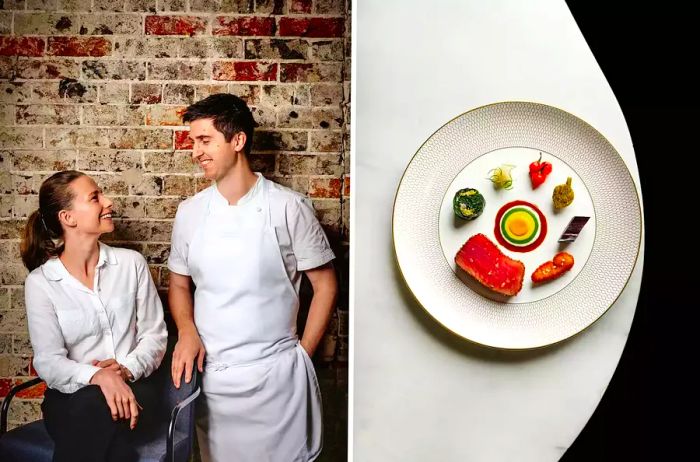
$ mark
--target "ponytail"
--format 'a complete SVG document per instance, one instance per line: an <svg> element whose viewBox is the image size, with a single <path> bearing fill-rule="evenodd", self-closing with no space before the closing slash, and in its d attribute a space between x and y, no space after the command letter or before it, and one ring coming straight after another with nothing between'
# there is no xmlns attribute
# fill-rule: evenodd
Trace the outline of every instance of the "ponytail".
<svg viewBox="0 0 700 462"><path fill-rule="evenodd" d="M63 245L58 246L52 238L50 233L43 220L40 210L36 210L29 216L27 224L24 230L20 247L21 256L24 264L30 272L40 266L53 256L58 256L63 249Z"/></svg>
<svg viewBox="0 0 700 462"><path fill-rule="evenodd" d="M69 183L85 174L72 170L57 172L42 183L39 193L39 209L33 212L29 217L23 232L22 240L20 246L20 252L24 264L30 272L45 263L51 257L59 256L62 252L64 247L62 242L63 230L57 214L62 210L70 209L74 196Z"/></svg>

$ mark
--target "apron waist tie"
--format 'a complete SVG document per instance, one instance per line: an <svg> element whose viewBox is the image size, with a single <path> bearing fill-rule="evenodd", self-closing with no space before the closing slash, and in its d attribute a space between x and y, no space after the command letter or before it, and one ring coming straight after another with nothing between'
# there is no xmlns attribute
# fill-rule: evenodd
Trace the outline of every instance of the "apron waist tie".
<svg viewBox="0 0 700 462"><path fill-rule="evenodd" d="M296 347L300 342L298 338L294 337L277 344L277 348L265 356L254 359L239 361L234 360L224 361L218 361L214 360L210 361L205 359L204 371L221 371L233 367L242 367L269 362L276 361L279 355Z"/></svg>

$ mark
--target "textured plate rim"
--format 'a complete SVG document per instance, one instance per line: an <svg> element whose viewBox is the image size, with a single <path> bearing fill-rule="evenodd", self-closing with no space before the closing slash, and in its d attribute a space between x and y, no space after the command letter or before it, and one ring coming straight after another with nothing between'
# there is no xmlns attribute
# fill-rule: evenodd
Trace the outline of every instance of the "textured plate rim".
<svg viewBox="0 0 700 462"><path fill-rule="evenodd" d="M571 112L550 104L540 102L524 100L502 100L474 107L453 117L435 130L423 141L404 168L395 193L392 208L392 245L394 250L393 255L394 262L400 273L406 287L415 301L427 314L452 335L458 338L483 347L509 351L522 351L542 349L556 345L571 339L585 331L600 320L620 298L629 284L639 259L644 232L644 224L642 208L642 199L637 185L626 163L613 144L603 134L584 119ZM572 334L554 341L537 345L520 347L509 347L480 342L459 333L436 317L420 300L409 283L399 261L396 239L396 203L407 173L411 165L427 143L441 130L456 120L466 115L486 108L506 104L520 104L552 108L578 120L598 134L609 144L625 166L624 171L629 178L635 193L635 197L638 215L639 233L636 250L629 274L616 297L598 316L585 326Z"/></svg>

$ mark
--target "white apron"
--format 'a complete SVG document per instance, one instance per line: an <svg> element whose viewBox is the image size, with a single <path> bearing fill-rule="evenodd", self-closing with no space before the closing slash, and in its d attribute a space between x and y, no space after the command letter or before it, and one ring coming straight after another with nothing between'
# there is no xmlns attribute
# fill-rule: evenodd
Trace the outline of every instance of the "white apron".
<svg viewBox="0 0 700 462"><path fill-rule="evenodd" d="M206 203L207 210L190 244L188 264L195 285L194 310L195 323L206 349L206 364L203 376L203 397L198 403L197 427L203 462L263 462L312 461L318 456L322 446L322 420L320 391L312 362L299 343L296 333L296 321L299 304L298 296L286 272L270 214L268 181L262 177L262 191L248 203L233 207L212 207L213 185Z"/></svg>

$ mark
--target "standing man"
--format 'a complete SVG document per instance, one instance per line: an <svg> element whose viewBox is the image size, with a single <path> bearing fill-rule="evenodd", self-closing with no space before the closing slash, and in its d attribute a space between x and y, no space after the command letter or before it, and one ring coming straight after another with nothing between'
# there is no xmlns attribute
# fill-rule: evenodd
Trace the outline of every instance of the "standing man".
<svg viewBox="0 0 700 462"><path fill-rule="evenodd" d="M322 445L322 423L320 391L311 359L329 321L338 288L331 260L335 257L308 199L253 172L248 161L255 122L249 109L240 98L229 94L215 94L188 107L183 115L183 121L190 124L190 137L193 143L193 158L215 184L179 204L174 225L168 267L170 271L169 305L179 333L172 364L173 381L178 388L183 369L188 383L195 360L203 376L203 399L198 405L197 429L203 460L217 462L261 462L312 461L319 455ZM314 293L301 342L295 333L302 272L309 277ZM191 292L193 282L195 287L193 300Z"/></svg>

